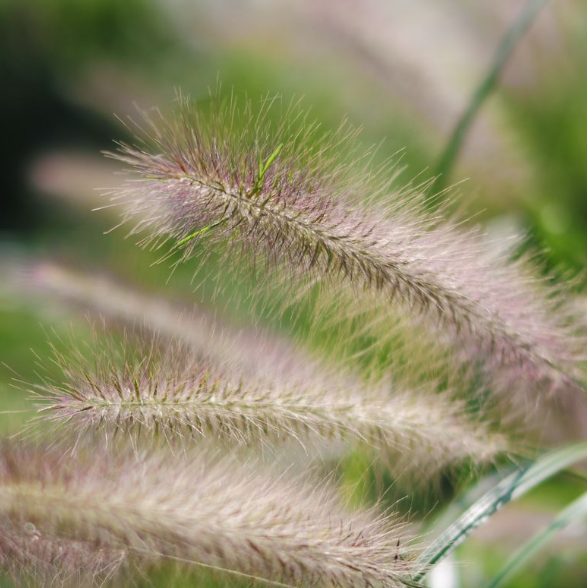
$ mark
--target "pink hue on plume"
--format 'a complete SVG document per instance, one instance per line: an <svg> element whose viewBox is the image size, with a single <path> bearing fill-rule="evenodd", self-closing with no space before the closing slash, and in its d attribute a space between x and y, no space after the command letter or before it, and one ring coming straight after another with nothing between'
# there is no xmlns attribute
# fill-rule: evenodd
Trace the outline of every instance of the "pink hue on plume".
<svg viewBox="0 0 587 588"><path fill-rule="evenodd" d="M161 246L169 237L187 258L202 251L199 241L231 244L227 256L235 256L234 248L245 250L254 265L261 261L286 268L296 278L328 282L328 290L347 284L353 286L361 303L387 311L395 300L439 334L445 334L466 361L481 362L494 388L510 393L527 385L547 393L582 390L584 342L580 318L564 300L561 293L536 276L528 261L512 261L506 253L488 247L476 229L466 229L453 222L443 221L427 212L414 190L390 193L389 182L380 182L381 170L356 172L356 152L348 144L349 134L342 131L319 140L315 126L307 124L295 106L282 114L282 122L276 129L266 119L269 108L256 117L248 106L240 114L232 100L205 118L182 99L178 117L170 122L145 118L150 129L138 131L150 147L122 146L114 157L129 165L140 176L115 193L113 200L124 204L124 220L137 219L133 232L148 230L145 242ZM350 162L335 164L342 143ZM385 206L376 201L385 193Z"/></svg>

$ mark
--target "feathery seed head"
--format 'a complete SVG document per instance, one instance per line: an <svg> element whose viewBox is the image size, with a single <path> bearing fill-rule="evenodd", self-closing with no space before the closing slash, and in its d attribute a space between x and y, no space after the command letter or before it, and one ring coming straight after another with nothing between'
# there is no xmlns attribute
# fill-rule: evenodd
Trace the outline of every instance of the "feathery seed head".
<svg viewBox="0 0 587 588"><path fill-rule="evenodd" d="M284 267L299 280L318 281L336 287L349 283L367 303L388 311L393 300L400 302L435 331L444 332L467 360L483 361L488 378L508 391L527 382L547 390L576 391L582 387L585 338L576 316L555 290L537 280L526 262L512 262L505 253L488 248L475 230L465 230L453 222L441 220L424 209L414 189L389 194L389 183L368 168L357 174L357 166L337 163L340 146L349 136L344 131L319 140L315 128L294 109L285 113L280 124L272 127L265 111L256 117L248 106L239 114L233 100L205 117L181 98L178 116L170 121L146 118L148 129L138 131L144 143L137 147L123 145L114 157L130 166L139 175L113 194L113 200L124 204L124 220L137 219L133 232L150 231L144 242L160 246L168 239L187 257L202 251L199 242L231 244L228 255L235 255L234 247L244 250L254 266L261 262ZM385 207L375 201L379 194L388 194ZM349 149L349 160L357 159L356 150Z"/></svg>
<svg viewBox="0 0 587 588"><path fill-rule="evenodd" d="M277 372L272 376L256 377L232 364L223 365L208 359L194 357L188 346L152 339L136 346L128 339L120 343L97 344L86 354L79 352L72 358L55 350L54 360L63 372L63 382L48 382L32 389L35 396L42 401L40 415L75 430L81 438L103 436L113 438L119 433L144 440L158 440L186 446L191 441L209 436L234 444L266 443L293 438L304 444L326 439L358 440L391 452L389 461L396 467L419 468L431 475L439 468L469 458L476 462L485 462L508 450L506 438L493 432L486 424L469 416L463 406L447 393L443 395L391 388L388 382L365 382L338 368L315 369L299 374Z"/></svg>
<svg viewBox="0 0 587 588"><path fill-rule="evenodd" d="M389 517L366 510L350 513L340 506L328 484L313 488L308 483L281 477L275 478L251 464L246 465L201 452L181 458L156 453L113 456L95 449L88 455L77 454L66 459L54 451L35 448L4 446L0 452L0 535L27 524L59 541L78 542L104 549L125 551L129 564L136 560L154 563L163 558L201 565L272 582L353 588L402 586L410 571L410 560L400 528Z"/></svg>
<svg viewBox="0 0 587 588"><path fill-rule="evenodd" d="M23 256L10 256L5 260L0 256L0 267L6 266L7 286L14 296L31 298L36 303L56 303L61 308L73 308L113 326L122 325L125 330L148 333L147 337L181 341L181 346L199 358L212 360L218 364L234 364L241 371L266 377L279 373L299 376L313 370L314 364L311 358L289 340L258 328L246 328L229 323L208 307L185 304L157 294L145 291L97 268L83 270L57 260L27 258Z"/></svg>

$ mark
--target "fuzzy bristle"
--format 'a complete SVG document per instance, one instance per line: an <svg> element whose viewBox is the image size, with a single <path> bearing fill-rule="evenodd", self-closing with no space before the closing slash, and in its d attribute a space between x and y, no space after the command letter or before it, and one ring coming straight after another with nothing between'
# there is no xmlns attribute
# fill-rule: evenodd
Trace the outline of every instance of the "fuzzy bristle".
<svg viewBox="0 0 587 588"><path fill-rule="evenodd" d="M201 305L187 304L142 289L98 268L81 269L57 260L28 258L21 256L0 256L0 267L5 267L7 280L4 286L15 296L31 300L37 305L56 303L61 308L81 310L85 314L114 326L120 326L130 331L142 331L158 337L179 341L197 357L213 358L217 363L233 364L243 371L261 376L278 373L298 375L312 371L314 362L309 355L292 342L260 328L246 328L232 324L211 309Z"/></svg>
<svg viewBox="0 0 587 588"><path fill-rule="evenodd" d="M339 503L327 483L315 488L303 481L271 476L252 464L239 464L230 459L200 452L182 458L161 454L130 454L114 456L95 449L89 454L64 457L54 451L37 448L4 446L0 451L0 537L7 530L32 526L42 535L54 537L56 541L81 542L96 549L124 550L129 563L138 560L154 565L159 561L178 561L288 585L318 585L354 588L402 586L411 571L410 556L401 528L388 516L366 511L347 512Z"/></svg>
<svg viewBox="0 0 587 588"><path fill-rule="evenodd" d="M378 176L368 169L357 172L357 165L335 165L342 141L351 161L357 159L356 150L345 141L344 132L322 140L295 107L282 114L282 124L271 126L266 113L254 116L249 106L239 113L234 100L205 116L191 108L182 98L179 113L171 122L146 117L147 130L139 129L140 147L123 145L114 157L131 167L139 175L113 194L114 201L124 205L124 221L136 220L134 232L148 231L144 242L159 245L168 239L188 257L203 250L198 243L230 243L229 256L242 249L256 267L261 263L283 266L299 280L319 281L335 288L343 283L352 285L365 304L389 308L397 300L436 331L449 334L453 344L468 361L483 361L487 375L506 392L530 382L533 390L575 392L583 387L584 335L577 325L583 324L557 292L537 277L526 262L513 262L506 253L489 248L475 229L469 230L428 213L413 190L390 193L388 180L376 186Z"/></svg>
<svg viewBox="0 0 587 588"><path fill-rule="evenodd" d="M0 572L5 572L19 586L53 586L77 588L81 586L103 586L114 578L119 579L125 568L126 553L124 549L105 548L94 541L81 541L53 534L39 531L33 523L3 516L0 519Z"/></svg>
<svg viewBox="0 0 587 588"><path fill-rule="evenodd" d="M54 361L63 371L63 380L56 383L47 382L32 389L36 398L41 400L40 415L76 431L81 438L102 436L112 440L119 434L124 439L158 440L183 445L206 436L236 444L269 443L290 438L297 439L302 445L319 440L336 439L360 440L392 455L396 465L434 474L439 468L470 458L474 463L487 462L508 451L507 437L494 432L483 422L468 415L462 404L445 393L391 389L390 382L365 382L339 368L314 370L311 375L284 376L279 371L272 377L256 378L230 364L224 365L193 357L188 347L152 340L134 346L132 342L97 344L87 353L61 355L55 350Z"/></svg>

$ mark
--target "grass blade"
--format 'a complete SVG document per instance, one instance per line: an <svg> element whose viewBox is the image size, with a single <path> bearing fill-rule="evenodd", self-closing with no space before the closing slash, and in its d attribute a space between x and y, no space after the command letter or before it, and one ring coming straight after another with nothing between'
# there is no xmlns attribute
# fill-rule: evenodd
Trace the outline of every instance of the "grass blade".
<svg viewBox="0 0 587 588"><path fill-rule="evenodd" d="M472 533L476 528L482 524L505 504L520 497L544 481L575 463L587 458L587 443L581 443L553 451L508 476L483 496L437 538L420 556L417 569L412 580L418 581L422 580L431 566L435 565L450 553Z"/></svg>
<svg viewBox="0 0 587 588"><path fill-rule="evenodd" d="M520 15L514 22L502 39L489 69L472 96L465 111L459 119L447 144L441 156L437 169L437 178L431 187L430 193L434 194L444 190L446 184L468 131L482 105L496 87L501 71L506 64L517 43L530 26L542 8L547 4L549 0L528 0Z"/></svg>
<svg viewBox="0 0 587 588"><path fill-rule="evenodd" d="M487 586L486 588L497 588L501 586L526 564L534 556L538 553L540 549L560 531L561 531L574 521L587 517L587 493L585 493L559 513L557 517L547 526L537 533L519 549L513 555L502 569Z"/></svg>

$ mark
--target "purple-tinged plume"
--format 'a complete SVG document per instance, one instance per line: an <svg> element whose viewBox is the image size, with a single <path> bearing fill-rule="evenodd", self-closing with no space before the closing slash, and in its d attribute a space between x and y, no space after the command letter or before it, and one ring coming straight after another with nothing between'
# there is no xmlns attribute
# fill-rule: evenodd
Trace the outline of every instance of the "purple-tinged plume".
<svg viewBox="0 0 587 588"><path fill-rule="evenodd" d="M38 529L32 522L23 520L17 517L9 517L1 516L0 521L0 571L7 573L13 580L16 586L29 586L33 587L48 586L78 588L82 586L103 586L115 579L119 580L125 572L126 551L123 549L106 547L95 541L83 541L72 539L64 534L47 533Z"/></svg>
<svg viewBox="0 0 587 588"><path fill-rule="evenodd" d="M342 507L328 484L315 487L302 480L272 475L253 464L240 464L231 459L201 451L184 457L173 457L166 453L112 455L96 449L86 455L78 454L65 457L57 452L40 448L4 446L0 451L0 548L14 529L33 527L38 535L53 537L55 541L81 542L95 550L123 550L128 563L135 561L150 564L170 560L219 570L272 583L335 586L343 588L398 587L408 583L411 564L401 528L388 516L365 510L348 512Z"/></svg>
<svg viewBox="0 0 587 588"><path fill-rule="evenodd" d="M0 256L0 267L6 277L4 287L14 296L34 302L37 308L41 305L63 309L74 309L106 322L108 326L120 326L129 331L141 331L157 337L180 342L193 356L210 359L219 364L232 364L240 371L263 377L310 374L315 368L315 363L307 353L285 338L258 328L246 328L232 324L208 307L185 304L140 288L98 268L82 269L56 260L27 258L22 255Z"/></svg>
<svg viewBox="0 0 587 588"><path fill-rule="evenodd" d="M344 131L322 139L295 107L284 112L278 126L269 123L267 110L254 116L249 105L239 113L233 100L204 117L182 100L177 116L169 121L145 117L147 130L139 129L139 146L122 145L114 157L130 166L138 176L113 194L113 200L124 205L124 221L135 220L134 232L148 231L144 242L159 246L168 239L187 256L204 252L216 241L231 259L242 248L255 267L264 264L284 266L297 280L326 282L335 293L345 284L353 286L361 304L380 307L384 313L397 301L436 332L446 335L467 361L480 362L494 386L511 394L527 385L550 393L582 389L585 338L578 325L582 323L556 288L537 278L529 264L487 247L478 232L438 218L425 210L416 191L393 192L372 169L357 170L357 155ZM345 149L350 163L336 163Z"/></svg>
<svg viewBox="0 0 587 588"><path fill-rule="evenodd" d="M423 390L393 389L387 381L365 382L338 367L297 374L277 372L272 376L255 376L237 369L234 364L224 364L194 356L189 346L150 338L137 345L129 338L118 344L110 340L90 347L89 352L61 353L54 349L53 363L59 366L63 375L61 381L42 384L32 389L39 404L40 417L62 425L68 433L75 431L80 439L103 438L166 443L187 447L194 441L209 437L232 444L270 443L294 438L303 445L339 439L363 442L376 447L389 456L390 465L400 469L418 470L431 476L441 468L468 459L476 463L487 462L508 451L507 438L492 431L488 425L468 414L463 405L448 394L427 393Z"/></svg>

